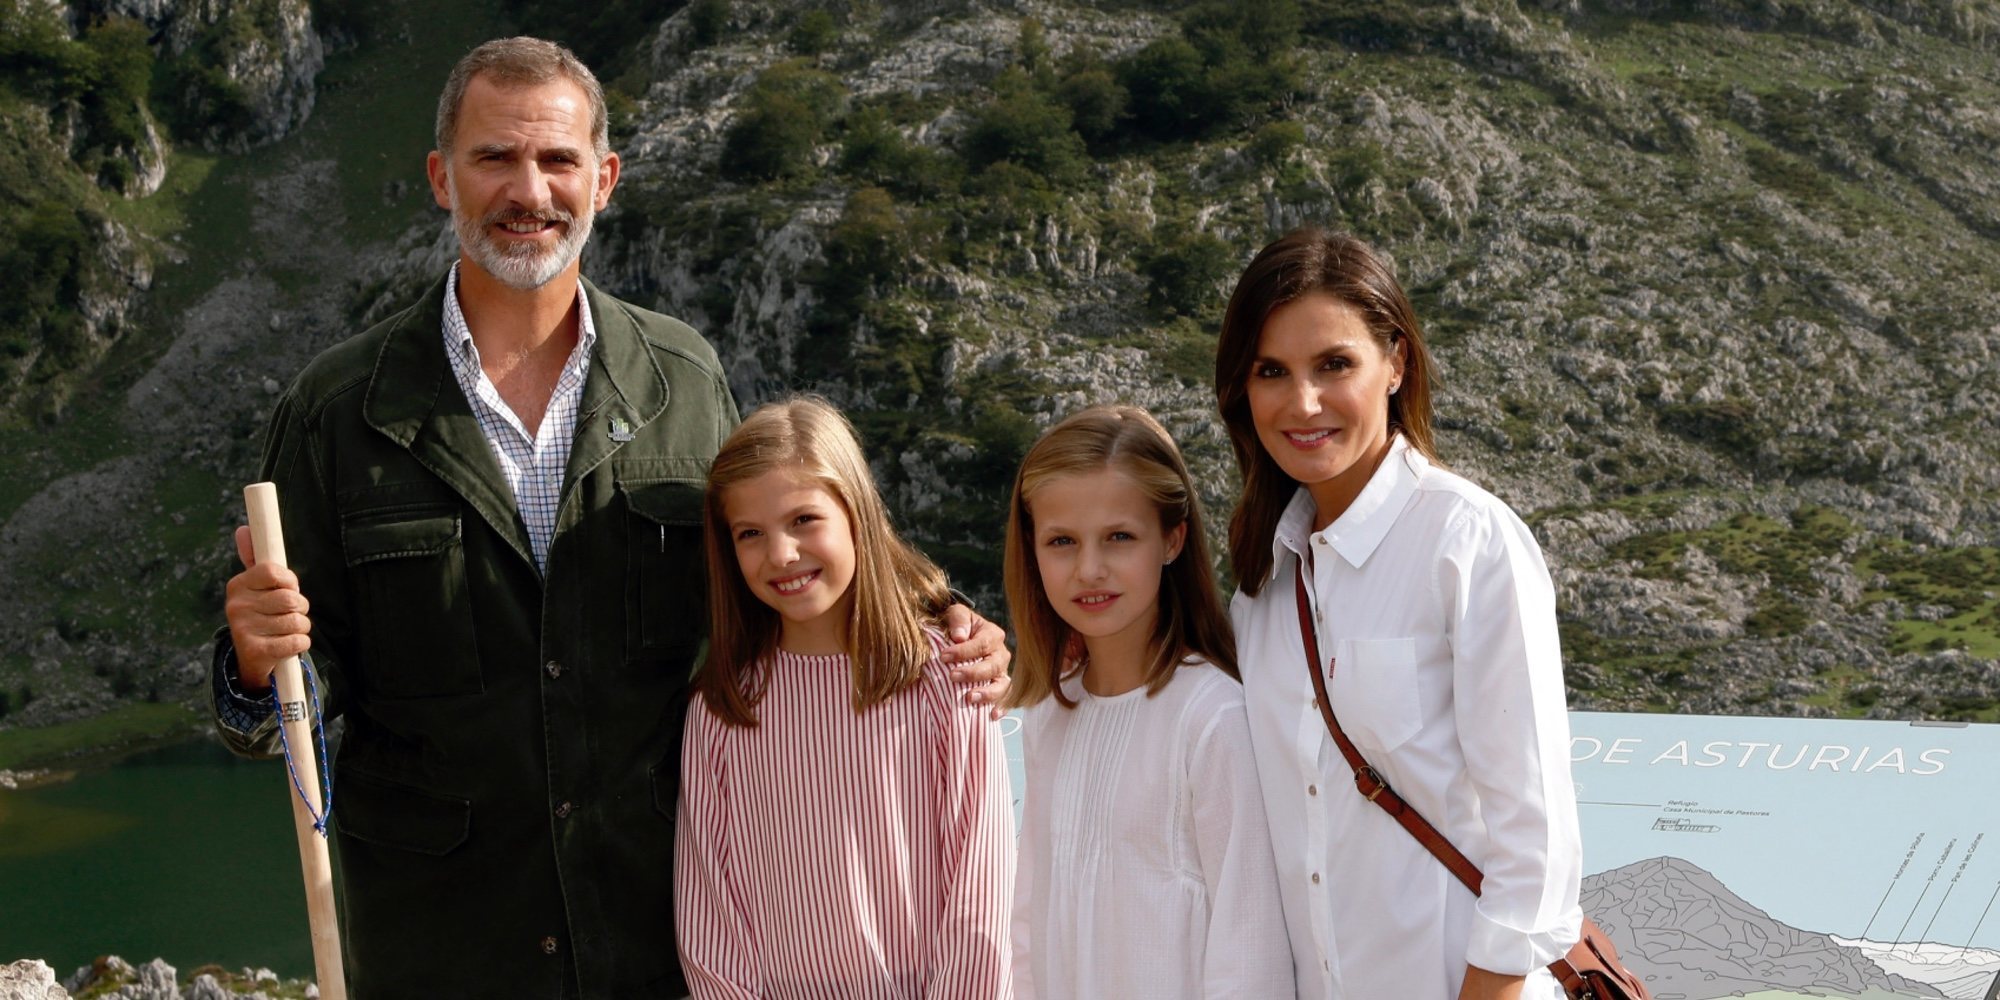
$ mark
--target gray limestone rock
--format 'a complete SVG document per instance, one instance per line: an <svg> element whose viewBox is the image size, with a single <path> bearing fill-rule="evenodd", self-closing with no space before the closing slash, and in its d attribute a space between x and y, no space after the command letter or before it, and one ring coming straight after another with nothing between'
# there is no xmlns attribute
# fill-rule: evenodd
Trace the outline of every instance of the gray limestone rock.
<svg viewBox="0 0 2000 1000"><path fill-rule="evenodd" d="M39 959L23 959L0 967L0 1000L69 1000L71 993L56 981L53 969Z"/></svg>

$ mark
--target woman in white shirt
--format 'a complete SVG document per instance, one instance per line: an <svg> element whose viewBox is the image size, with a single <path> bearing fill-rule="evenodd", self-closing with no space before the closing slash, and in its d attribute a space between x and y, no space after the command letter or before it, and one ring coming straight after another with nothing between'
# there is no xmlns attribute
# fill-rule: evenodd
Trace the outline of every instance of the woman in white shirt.
<svg viewBox="0 0 2000 1000"><path fill-rule="evenodd" d="M1534 536L1504 502L1436 464L1430 403L1430 359L1408 300L1387 264L1371 248L1350 236L1300 229L1267 246L1247 267L1228 303L1218 348L1216 393L1245 485L1229 529L1230 559L1240 588L1231 605L1255 751L1301 996L1329 1000L1559 998L1562 990L1544 968L1578 939L1581 853L1568 757L1568 724L1551 581ZM1334 714L1369 765L1485 874L1483 895L1476 897L1385 811L1363 797L1319 714L1310 669L1324 669ZM1295 585L1303 566L1321 661L1310 668L1301 635Z"/></svg>

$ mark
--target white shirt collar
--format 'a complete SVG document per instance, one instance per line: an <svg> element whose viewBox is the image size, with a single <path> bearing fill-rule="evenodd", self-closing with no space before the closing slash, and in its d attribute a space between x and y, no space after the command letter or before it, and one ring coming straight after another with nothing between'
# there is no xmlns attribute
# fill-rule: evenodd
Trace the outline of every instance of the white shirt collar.
<svg viewBox="0 0 2000 1000"><path fill-rule="evenodd" d="M461 262L454 261L449 272L445 297L442 326L447 344L452 349L448 352L455 366L470 364L470 371L479 371L477 349L456 293ZM578 324L578 341L571 355L572 360L588 357L596 339L592 315L581 277L577 282Z"/></svg>
<svg viewBox="0 0 2000 1000"><path fill-rule="evenodd" d="M1360 494L1340 517L1317 533L1310 529L1317 509L1308 490L1301 485L1280 518L1273 539L1271 578L1281 571L1286 550L1302 557L1312 536L1324 537L1332 548L1353 567L1360 568L1381 543L1412 496L1424 471L1431 465L1421 451L1411 448L1404 434L1392 435L1388 452Z"/></svg>

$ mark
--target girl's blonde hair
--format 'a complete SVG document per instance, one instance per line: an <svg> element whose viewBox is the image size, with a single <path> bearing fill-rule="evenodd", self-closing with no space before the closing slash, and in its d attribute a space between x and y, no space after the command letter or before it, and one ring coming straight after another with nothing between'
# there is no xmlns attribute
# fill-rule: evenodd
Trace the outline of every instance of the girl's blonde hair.
<svg viewBox="0 0 2000 1000"><path fill-rule="evenodd" d="M1110 469L1124 473L1155 507L1164 533L1185 524L1185 540L1180 555L1162 569L1159 609L1152 640L1153 658L1145 675L1150 697L1166 686L1180 662L1195 654L1239 680L1232 627L1219 599L1199 499L1182 456L1164 427L1142 408L1121 405L1091 407L1065 418L1041 437L1025 455L1013 487L1006 533L1004 565L1005 587L1018 642L1008 706L1035 705L1051 695L1068 708L1076 704L1061 689L1061 680L1082 667L1068 655L1075 635L1052 607L1038 570L1031 503L1036 490L1052 479Z"/></svg>
<svg viewBox="0 0 2000 1000"><path fill-rule="evenodd" d="M724 509L724 491L775 470L792 470L809 478L841 503L852 527L855 556L851 609L842 634L851 663L855 711L860 712L917 682L934 651L924 627L934 609L947 606L948 591L943 571L897 536L851 425L833 406L817 396L800 396L765 405L750 415L723 443L710 469L704 502L705 542L710 599L709 653L695 684L712 712L729 725L757 726L756 707L768 688L769 677L761 666L776 652L781 626L779 614L752 594L738 567L734 541Z"/></svg>

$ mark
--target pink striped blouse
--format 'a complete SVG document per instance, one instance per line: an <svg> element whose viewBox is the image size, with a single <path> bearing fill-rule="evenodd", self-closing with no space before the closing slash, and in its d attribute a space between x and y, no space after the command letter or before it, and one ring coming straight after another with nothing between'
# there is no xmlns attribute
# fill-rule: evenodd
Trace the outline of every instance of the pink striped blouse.
<svg viewBox="0 0 2000 1000"><path fill-rule="evenodd" d="M682 962L695 998L951 998L965 1000L1011 997L1009 922L1014 855L1010 790L1000 733L933 659L920 682L861 714L854 713L848 657L777 653L756 728L726 726L696 697L686 723L676 848L676 925Z"/></svg>

